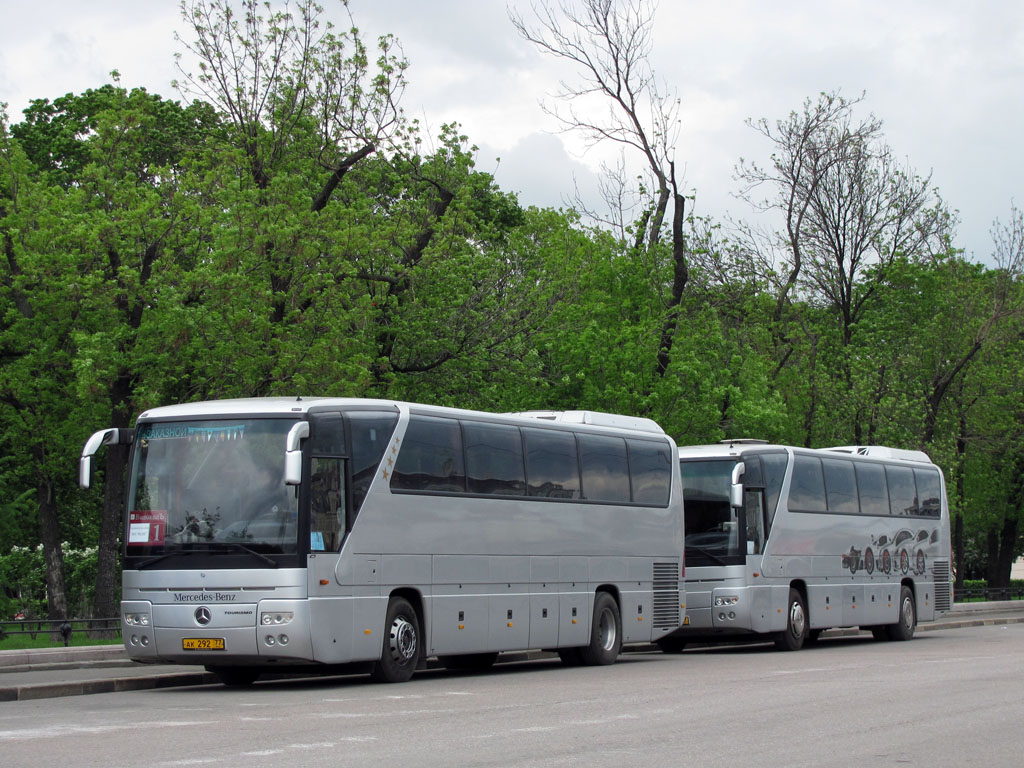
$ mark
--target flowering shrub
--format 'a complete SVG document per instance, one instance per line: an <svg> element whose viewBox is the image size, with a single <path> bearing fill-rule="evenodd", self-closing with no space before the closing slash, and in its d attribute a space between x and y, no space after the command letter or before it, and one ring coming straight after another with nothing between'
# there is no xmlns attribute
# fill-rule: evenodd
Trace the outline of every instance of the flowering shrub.
<svg viewBox="0 0 1024 768"><path fill-rule="evenodd" d="M20 612L27 619L47 618L47 594L45 562L42 545L33 548L15 546L8 552L0 554L0 619L11 620ZM63 554L69 618L87 618L91 616L91 606L95 588L97 561L97 547L73 549L64 544Z"/></svg>

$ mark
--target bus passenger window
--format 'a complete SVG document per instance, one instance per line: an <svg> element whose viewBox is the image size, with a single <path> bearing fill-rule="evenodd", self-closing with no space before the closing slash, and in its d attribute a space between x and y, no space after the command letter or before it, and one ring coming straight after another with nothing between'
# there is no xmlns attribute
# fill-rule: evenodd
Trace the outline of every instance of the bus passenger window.
<svg viewBox="0 0 1024 768"><path fill-rule="evenodd" d="M397 420L397 414L389 412L357 411L346 414L351 436L351 460L353 517L358 514L379 465L390 442Z"/></svg>
<svg viewBox="0 0 1024 768"><path fill-rule="evenodd" d="M856 463L856 476L858 484L861 514L881 516L890 516L889 498L884 466L878 464Z"/></svg>
<svg viewBox="0 0 1024 768"><path fill-rule="evenodd" d="M391 486L393 490L465 492L465 477L461 431L459 422L453 419L418 416L412 416L401 447L392 477Z"/></svg>
<svg viewBox="0 0 1024 768"><path fill-rule="evenodd" d="M771 526L775 516L789 459L785 452L761 454L764 471L767 511L767 527L766 534L771 531Z"/></svg>
<svg viewBox="0 0 1024 768"><path fill-rule="evenodd" d="M854 467L850 461L839 459L835 460L827 459L822 459L827 498L827 508L829 512L855 514L859 512L858 498Z"/></svg>
<svg viewBox="0 0 1024 768"><path fill-rule="evenodd" d="M530 428L524 428L523 433L526 439L528 496L567 499L580 498L580 483L575 436L570 433Z"/></svg>
<svg viewBox="0 0 1024 768"><path fill-rule="evenodd" d="M632 485L633 502L640 504L666 506L669 502L671 486L672 456L667 444L627 438Z"/></svg>
<svg viewBox="0 0 1024 768"><path fill-rule="evenodd" d="M594 435L579 435L579 443L581 456L583 491L583 497L589 500L612 502L629 502L631 495L625 440L623 438Z"/></svg>
<svg viewBox="0 0 1024 768"><path fill-rule="evenodd" d="M913 471L915 476L920 507L919 514L929 517L939 518L941 510L940 502L941 490L938 472L933 470L915 469Z"/></svg>
<svg viewBox="0 0 1024 768"><path fill-rule="evenodd" d="M794 465L789 496L789 506L790 510L807 511L823 511L827 509L821 463L819 458L797 454L794 458Z"/></svg>
<svg viewBox="0 0 1024 768"><path fill-rule="evenodd" d="M338 551L345 526L345 497L342 468L344 460L336 458L325 458L313 457L311 461L310 520L310 551Z"/></svg>
<svg viewBox="0 0 1024 768"><path fill-rule="evenodd" d="M463 428L466 456L468 492L474 494L525 496L525 473L522 440L519 429L515 426L464 421Z"/></svg>
<svg viewBox="0 0 1024 768"><path fill-rule="evenodd" d="M909 467L886 466L886 471L892 514L897 516L910 515L918 515L917 497L913 471Z"/></svg>

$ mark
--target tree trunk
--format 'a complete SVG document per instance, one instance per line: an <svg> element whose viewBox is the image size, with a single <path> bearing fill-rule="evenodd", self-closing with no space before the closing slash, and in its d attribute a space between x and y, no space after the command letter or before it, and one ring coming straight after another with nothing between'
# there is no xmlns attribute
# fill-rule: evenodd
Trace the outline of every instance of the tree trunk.
<svg viewBox="0 0 1024 768"><path fill-rule="evenodd" d="M116 598L118 573L117 564L118 539L121 528L121 509L124 500L125 484L125 474L128 458L128 446L116 444L107 448L103 505L97 556L97 570L92 613L94 618L110 618L118 615L118 607ZM129 422L126 412L126 405L113 408L111 427L126 428Z"/></svg>
<svg viewBox="0 0 1024 768"><path fill-rule="evenodd" d="M52 482L44 479L40 481L37 487L37 496L39 513L40 533L43 546L46 576L47 606L47 618L54 621L62 621L69 618L65 578L63 567L62 540L54 487Z"/></svg>

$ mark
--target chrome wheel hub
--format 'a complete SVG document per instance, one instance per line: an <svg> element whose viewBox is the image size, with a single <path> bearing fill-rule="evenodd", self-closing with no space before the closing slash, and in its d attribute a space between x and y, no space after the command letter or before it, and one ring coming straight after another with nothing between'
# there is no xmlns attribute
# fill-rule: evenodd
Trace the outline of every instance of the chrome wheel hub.
<svg viewBox="0 0 1024 768"><path fill-rule="evenodd" d="M399 662L406 662L415 658L417 647L417 640L414 626L403 615L395 618L390 628L389 645L392 658Z"/></svg>

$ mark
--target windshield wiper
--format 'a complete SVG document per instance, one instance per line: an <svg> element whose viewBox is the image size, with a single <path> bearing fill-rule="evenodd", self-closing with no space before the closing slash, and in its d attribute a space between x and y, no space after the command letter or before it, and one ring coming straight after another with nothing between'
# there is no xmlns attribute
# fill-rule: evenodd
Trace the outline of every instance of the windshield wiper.
<svg viewBox="0 0 1024 768"><path fill-rule="evenodd" d="M685 548L687 552L693 551L702 555L720 565L726 566L731 564L727 560L713 553L709 550L705 548L693 545L686 545Z"/></svg>
<svg viewBox="0 0 1024 768"><path fill-rule="evenodd" d="M236 542L211 542L205 549L190 549L167 552L144 560L136 566L140 571L156 563L175 556L189 556L210 553L225 549L241 551L254 557L273 568L279 568L278 562L271 558L244 545Z"/></svg>
<svg viewBox="0 0 1024 768"><path fill-rule="evenodd" d="M144 569L151 565L168 558L176 556L187 556L206 553L209 550L199 550L192 549L188 550L179 550L157 555L142 561L137 566L138 569Z"/></svg>

